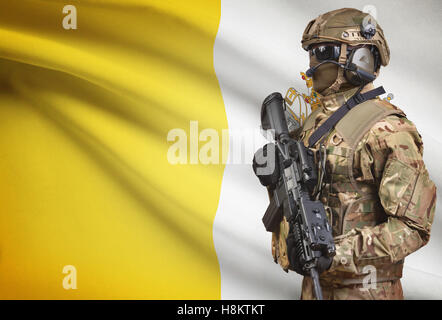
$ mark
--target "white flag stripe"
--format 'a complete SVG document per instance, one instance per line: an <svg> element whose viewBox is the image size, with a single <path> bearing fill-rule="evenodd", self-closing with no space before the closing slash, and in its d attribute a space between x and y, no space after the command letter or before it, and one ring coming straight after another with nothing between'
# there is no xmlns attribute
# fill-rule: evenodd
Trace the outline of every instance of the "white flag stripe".
<svg viewBox="0 0 442 320"><path fill-rule="evenodd" d="M302 32L309 21L322 13L339 8L351 6L362 10L367 3L363 1L281 1L244 1L222 0L221 19L214 52L215 69L221 88L226 109L229 128L232 132L246 128L257 128L260 124L260 107L263 100L270 92L278 91L284 94L291 85L302 92L308 92L298 72L308 69L308 57L300 45ZM375 84L384 86L386 91L394 94L393 103L404 110L423 136L425 151L424 157L431 176L440 190L442 186L442 170L440 165L442 157L442 127L440 123L442 113L437 95L440 88L441 63L436 55L441 49L439 30L442 25L440 17L442 5L437 1L428 1L425 5L409 1L370 1L376 8L378 21L384 31L391 50L391 64L381 70L381 75ZM300 293L301 277L293 272L286 274L273 261L271 255L271 234L266 232L261 220L268 203L267 193L254 175L250 164L228 164L225 169L219 205L214 226L214 240L221 271L221 295L223 299L299 299ZM415 299L442 298L442 273L438 267L442 264L441 245L441 193L438 192L437 210L430 243L406 259L403 282L405 298ZM422 289L423 282L427 288Z"/></svg>

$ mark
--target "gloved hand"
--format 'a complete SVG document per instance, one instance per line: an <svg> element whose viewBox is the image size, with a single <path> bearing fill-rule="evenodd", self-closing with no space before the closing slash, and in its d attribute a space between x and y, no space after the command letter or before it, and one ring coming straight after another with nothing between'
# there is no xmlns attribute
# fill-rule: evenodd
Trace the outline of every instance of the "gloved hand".
<svg viewBox="0 0 442 320"><path fill-rule="evenodd" d="M301 252L298 252L296 244L297 239L294 233L290 233L287 238L287 252L290 265L295 272L302 275L309 275L309 271L304 268L306 261L303 260ZM322 256L316 260L316 267L319 275L329 269L332 263L333 259L332 257Z"/></svg>
<svg viewBox="0 0 442 320"><path fill-rule="evenodd" d="M317 260L316 264L317 263L316 267L318 271L319 274L321 274L326 271L331 267L333 261L333 257L322 256Z"/></svg>

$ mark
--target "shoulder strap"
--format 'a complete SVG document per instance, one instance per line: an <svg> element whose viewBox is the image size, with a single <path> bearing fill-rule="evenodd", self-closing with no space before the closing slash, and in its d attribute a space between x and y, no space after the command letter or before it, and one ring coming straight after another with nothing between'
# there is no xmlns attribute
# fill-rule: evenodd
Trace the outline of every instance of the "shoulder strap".
<svg viewBox="0 0 442 320"><path fill-rule="evenodd" d="M309 147L313 147L319 139L320 139L336 125L349 111L357 105L374 98L386 92L382 86L375 89L369 91L365 93L361 94L359 90L350 98L322 124L309 138Z"/></svg>
<svg viewBox="0 0 442 320"><path fill-rule="evenodd" d="M336 124L335 128L337 132L351 148L355 146L369 129L370 130L374 124L391 114L404 114L401 110L388 107L377 101L366 101L359 106L350 110L340 122Z"/></svg>

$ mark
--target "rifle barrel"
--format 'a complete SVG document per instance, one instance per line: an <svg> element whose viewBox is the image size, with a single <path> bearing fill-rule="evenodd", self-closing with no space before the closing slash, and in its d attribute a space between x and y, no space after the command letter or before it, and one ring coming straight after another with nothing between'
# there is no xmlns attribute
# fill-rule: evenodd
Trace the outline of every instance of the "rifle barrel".
<svg viewBox="0 0 442 320"><path fill-rule="evenodd" d="M310 269L310 274L313 281L313 285L315 293L317 300L323 300L322 291L320 286L318 273L315 267Z"/></svg>

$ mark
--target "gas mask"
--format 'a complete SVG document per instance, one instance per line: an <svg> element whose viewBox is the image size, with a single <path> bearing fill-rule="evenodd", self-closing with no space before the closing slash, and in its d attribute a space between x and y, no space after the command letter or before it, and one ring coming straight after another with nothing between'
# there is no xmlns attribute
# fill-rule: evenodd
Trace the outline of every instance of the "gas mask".
<svg viewBox="0 0 442 320"><path fill-rule="evenodd" d="M361 86L373 81L376 77L380 66L380 59L377 50L374 46L361 46L349 48L345 43L340 44L324 43L309 50L310 58L310 69L306 71L307 76L313 77L313 89L323 95L333 94L334 93L347 90L354 87Z"/></svg>
<svg viewBox="0 0 442 320"><path fill-rule="evenodd" d="M335 82L337 78L338 74L339 66L334 64L329 63L319 66L314 73L312 77L313 83L313 89L317 92L321 94ZM310 55L310 68L317 66L320 62L315 55Z"/></svg>

